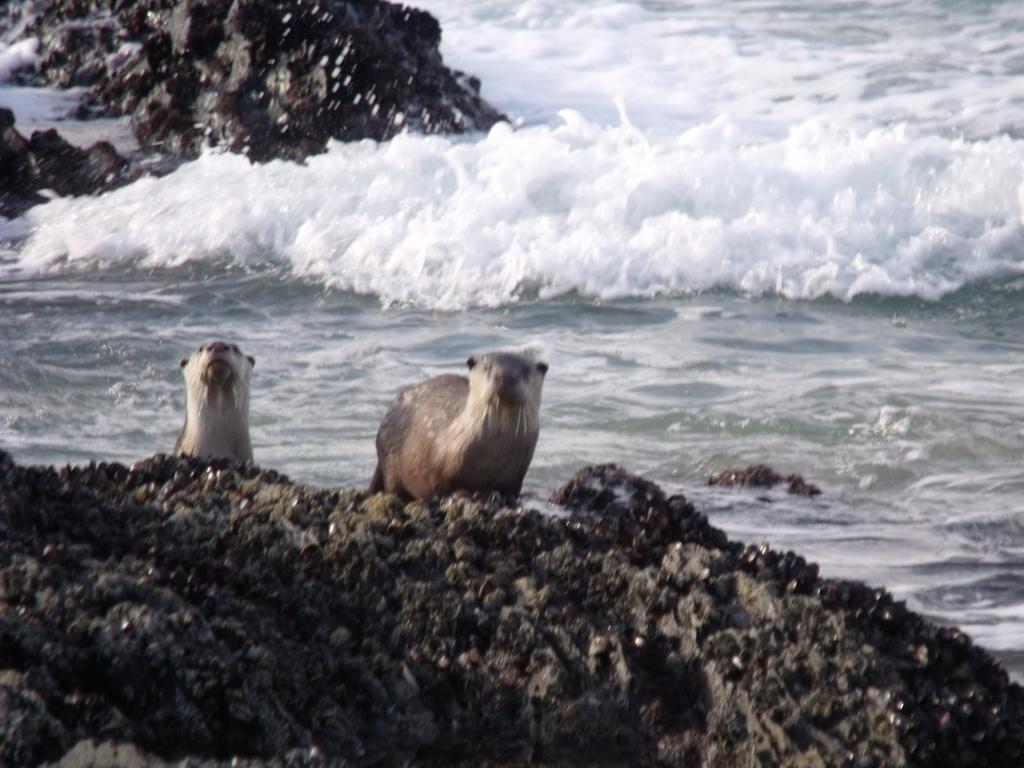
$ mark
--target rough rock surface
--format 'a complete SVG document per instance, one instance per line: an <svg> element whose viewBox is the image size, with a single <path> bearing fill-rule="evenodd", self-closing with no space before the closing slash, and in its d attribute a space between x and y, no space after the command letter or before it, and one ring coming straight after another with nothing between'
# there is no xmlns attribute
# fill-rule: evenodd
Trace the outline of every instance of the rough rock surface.
<svg viewBox="0 0 1024 768"><path fill-rule="evenodd" d="M784 475L767 465L763 464L754 464L742 469L729 469L711 477L708 484L712 486L736 486L762 488L770 488L782 483L786 483L789 495L814 496L820 495L821 491L816 485L806 482L802 476L797 474Z"/></svg>
<svg viewBox="0 0 1024 768"><path fill-rule="evenodd" d="M88 194L112 188L124 182L129 176L129 163L107 142L97 142L85 150L71 145L54 130L36 131L27 139L16 130L14 114L8 109L0 107L0 216L11 218L45 199L39 192L49 189L61 196Z"/></svg>
<svg viewBox="0 0 1024 768"><path fill-rule="evenodd" d="M87 103L109 115L130 115L140 144L177 156L194 157L205 145L220 145L260 161L280 157L298 159L323 150L328 139L388 139L405 128L431 133L488 128L504 117L479 97L479 82L445 67L438 51L442 31L436 19L426 12L380 0L35 0L36 19L24 31L41 39L38 78L51 86L88 88Z"/></svg>
<svg viewBox="0 0 1024 768"><path fill-rule="evenodd" d="M584 470L556 495L569 511L564 519L468 497L404 505L394 496L297 486L271 470L158 455L130 469L113 463L57 470L21 467L0 453L0 764L131 765L187 760L188 764L369 765L444 765L905 766L1024 766L1024 692L959 630L932 627L882 590L818 578L817 569L796 555L731 543L685 500L609 465Z"/></svg>

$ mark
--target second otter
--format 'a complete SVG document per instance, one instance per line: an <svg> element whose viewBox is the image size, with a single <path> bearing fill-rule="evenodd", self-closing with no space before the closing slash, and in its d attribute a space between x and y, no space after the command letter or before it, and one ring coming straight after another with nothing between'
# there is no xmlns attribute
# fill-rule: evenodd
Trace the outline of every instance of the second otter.
<svg viewBox="0 0 1024 768"><path fill-rule="evenodd" d="M534 452L539 432L539 406L547 364L522 355L507 353L493 353L467 359L469 377L444 374L401 390L380 425L377 436L378 464L369 490L382 491L423 499L460 490L518 496Z"/></svg>
<svg viewBox="0 0 1024 768"><path fill-rule="evenodd" d="M173 450L179 455L207 458L225 458L243 462L253 460L253 454L248 426L250 380L255 361L252 356L243 355L237 345L215 341L202 344L189 358L181 360L180 366L184 374L186 385L186 419Z"/></svg>

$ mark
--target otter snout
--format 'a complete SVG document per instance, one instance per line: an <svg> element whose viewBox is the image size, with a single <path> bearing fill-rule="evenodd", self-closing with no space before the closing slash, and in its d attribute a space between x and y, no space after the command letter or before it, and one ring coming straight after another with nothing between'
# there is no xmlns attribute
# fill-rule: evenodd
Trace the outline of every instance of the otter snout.
<svg viewBox="0 0 1024 768"><path fill-rule="evenodd" d="M477 390L479 399L500 407L511 406L517 409L525 404L535 402L539 406L540 398L540 391L548 364L513 353L490 353L479 357L471 357L466 361L470 372L471 388Z"/></svg>
<svg viewBox="0 0 1024 768"><path fill-rule="evenodd" d="M240 357L240 352L236 345L217 340L205 343L199 347L199 358L203 380L212 383L224 383L236 376L236 356Z"/></svg>
<svg viewBox="0 0 1024 768"><path fill-rule="evenodd" d="M233 376L233 369L229 362L221 358L214 358L208 362L204 371L205 378L210 381L225 381Z"/></svg>
<svg viewBox="0 0 1024 768"><path fill-rule="evenodd" d="M234 367L226 352L212 351L206 363L204 370L204 376L207 380L221 382L231 379L235 375Z"/></svg>
<svg viewBox="0 0 1024 768"><path fill-rule="evenodd" d="M493 374L493 381L494 391L501 400L508 401L517 401L522 400L522 378L517 372L505 370L501 370Z"/></svg>

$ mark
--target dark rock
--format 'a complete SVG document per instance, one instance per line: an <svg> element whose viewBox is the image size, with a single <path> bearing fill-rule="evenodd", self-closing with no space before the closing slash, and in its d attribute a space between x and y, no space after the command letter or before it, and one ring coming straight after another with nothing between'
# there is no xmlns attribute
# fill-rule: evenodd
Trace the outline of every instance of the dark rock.
<svg viewBox="0 0 1024 768"><path fill-rule="evenodd" d="M486 129L504 117L479 97L479 83L444 67L439 52L440 24L427 12L376 0L45 0L25 33L40 36L42 60L36 75L41 82L62 87L85 86L91 106L110 115L131 115L136 134L142 145L178 156L194 157L207 145L222 146L261 161L277 157L300 159L324 149L327 139L388 139L406 128L431 133Z"/></svg>
<svg viewBox="0 0 1024 768"><path fill-rule="evenodd" d="M788 483L788 494L806 496L816 496L821 494L821 490L817 486L806 482L802 476L798 474L785 475L764 464L749 465L744 469L729 469L711 477L708 484L714 486L769 488L781 483Z"/></svg>
<svg viewBox="0 0 1024 768"><path fill-rule="evenodd" d="M41 192L49 190L61 196L92 194L119 186L131 177L128 161L124 158L107 142L97 142L85 150L67 143L55 130L37 131L27 140L14 128L14 115L9 109L0 108L0 216L11 217L18 215L28 208L45 200Z"/></svg>
<svg viewBox="0 0 1024 768"><path fill-rule="evenodd" d="M551 502L565 507L574 513L573 526L584 524L588 530L598 534L610 544L631 544L642 548L663 546L684 537L710 547L723 548L729 544L721 531L710 526L705 516L701 514L682 496L666 497L660 487L613 464L587 466L551 495Z"/></svg>
<svg viewBox="0 0 1024 768"><path fill-rule="evenodd" d="M818 578L816 569L796 555L729 543L681 497L666 497L655 485L610 466L585 469L555 496L573 506L568 520L469 497L403 504L394 496L306 488L258 467L157 455L128 467L102 463L59 470L21 467L0 453L0 764L30 764L67 758L67 765L134 765L186 760L188 765L453 765L904 766L1024 765L1024 693L993 660L956 629L936 629L879 589Z"/></svg>

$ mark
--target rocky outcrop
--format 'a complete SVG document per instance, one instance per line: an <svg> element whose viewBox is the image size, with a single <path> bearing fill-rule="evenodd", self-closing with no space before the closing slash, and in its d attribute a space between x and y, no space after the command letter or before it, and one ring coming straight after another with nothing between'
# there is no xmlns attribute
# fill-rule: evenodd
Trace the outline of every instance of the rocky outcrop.
<svg viewBox="0 0 1024 768"><path fill-rule="evenodd" d="M728 469L711 477L708 482L709 486L770 488L783 483L787 485L787 492L792 495L809 496L816 496L821 494L821 490L815 485L806 481L801 475L794 473L784 475L766 464L754 464L741 469Z"/></svg>
<svg viewBox="0 0 1024 768"><path fill-rule="evenodd" d="M684 499L610 465L584 470L556 495L566 512L553 516L468 496L403 505L395 496L307 488L257 468L158 456L132 467L104 464L60 470L21 467L0 453L0 763L23 765L68 758L66 764L134 765L188 759L190 764L433 765L919 766L1016 766L1024 764L1024 695L997 664L958 630L933 627L881 590L819 578L817 568L796 555L731 543Z"/></svg>
<svg viewBox="0 0 1024 768"><path fill-rule="evenodd" d="M85 149L74 146L61 137L56 130L36 131L27 139L16 130L14 114L8 109L0 108L0 215L9 218L19 215L28 208L46 199L41 193L48 190L60 196L90 194L118 186L130 177L129 163L107 142L97 142Z"/></svg>
<svg viewBox="0 0 1024 768"><path fill-rule="evenodd" d="M387 139L407 128L428 133L486 129L504 117L480 98L478 81L445 68L438 50L442 30L434 17L424 11L376 0L38 0L38 15L24 33L41 39L38 79L53 86L88 88L86 106L110 115L130 115L139 143L175 156L194 157L206 145L221 146L261 161L279 157L297 159L323 150L328 139Z"/></svg>

